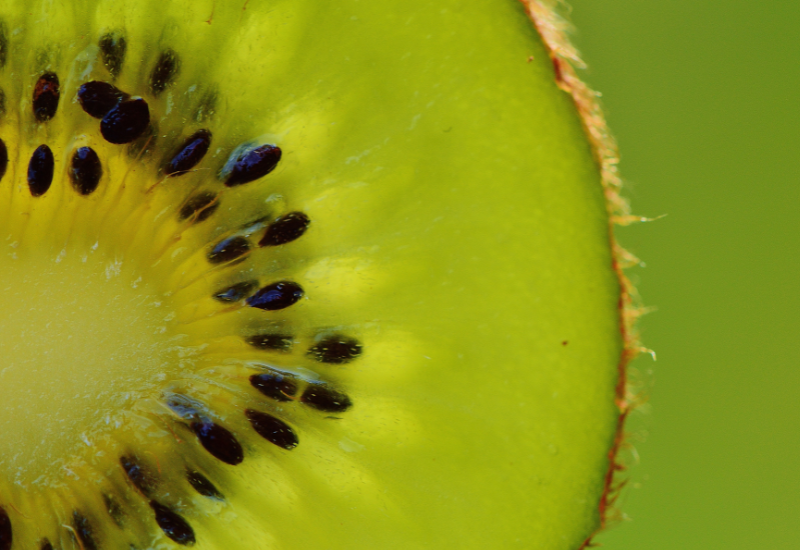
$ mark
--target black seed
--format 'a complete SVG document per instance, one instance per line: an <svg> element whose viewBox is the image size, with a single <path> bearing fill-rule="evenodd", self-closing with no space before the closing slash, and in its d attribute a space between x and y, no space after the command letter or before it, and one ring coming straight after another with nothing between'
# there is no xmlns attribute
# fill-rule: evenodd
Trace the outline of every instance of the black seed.
<svg viewBox="0 0 800 550"><path fill-rule="evenodd" d="M224 496L219 491L213 484L213 483L200 473L195 471L189 471L187 474L187 479L192 487L201 495L209 498L213 498L219 500L223 500Z"/></svg>
<svg viewBox="0 0 800 550"><path fill-rule="evenodd" d="M217 264L228 262L237 259L250 251L250 242L245 238L240 236L236 236L222 240L208 253L207 258L210 263Z"/></svg>
<svg viewBox="0 0 800 550"><path fill-rule="evenodd" d="M219 206L218 195L211 192L201 192L187 200L181 209L179 215L179 220L182 221L192 218L194 223L198 223L204 221L214 213Z"/></svg>
<svg viewBox="0 0 800 550"><path fill-rule="evenodd" d="M281 149L273 145L263 145L263 146L253 149L239 155L235 161L231 170L225 182L226 186L231 187L251 182L268 174L274 170L281 158Z"/></svg>
<svg viewBox="0 0 800 550"><path fill-rule="evenodd" d="M53 550L53 548L51 544L47 539L43 539L40 544L40 550Z"/></svg>
<svg viewBox="0 0 800 550"><path fill-rule="evenodd" d="M73 516L74 530L75 534L81 543L83 550L97 550L97 546L94 537L94 531L87 518L77 511L73 511Z"/></svg>
<svg viewBox="0 0 800 550"><path fill-rule="evenodd" d="M29 163L27 178L29 187L31 194L35 197L41 196L49 189L52 182L54 170L54 159L51 149L46 145L40 145L34 152Z"/></svg>
<svg viewBox="0 0 800 550"><path fill-rule="evenodd" d="M292 241L298 238L304 234L310 224L310 220L307 215L301 212L292 212L275 220L269 225L265 234L259 243L260 247L269 246L278 246Z"/></svg>
<svg viewBox="0 0 800 550"><path fill-rule="evenodd" d="M176 53L169 48L161 53L150 76L150 88L153 95L158 96L169 86L173 83L180 69L180 61Z"/></svg>
<svg viewBox="0 0 800 550"><path fill-rule="evenodd" d="M287 376L277 373L263 373L250 376L250 384L257 389L264 395L277 401L290 401L292 397L296 394L297 388L296 382Z"/></svg>
<svg viewBox="0 0 800 550"><path fill-rule="evenodd" d="M252 409L248 409L245 414L258 434L272 443L278 446L288 450L292 449L298 445L298 439L296 435L290 427L282 421L264 413Z"/></svg>
<svg viewBox="0 0 800 550"><path fill-rule="evenodd" d="M70 171L70 176L74 189L83 195L88 195L95 191L102 175L102 168L99 157L94 150L89 147L81 147L73 154Z"/></svg>
<svg viewBox="0 0 800 550"><path fill-rule="evenodd" d="M95 118L101 119L122 101L128 99L129 95L123 92L111 84L101 81L91 81L81 85L78 91L78 99L84 111L91 116Z"/></svg>
<svg viewBox="0 0 800 550"><path fill-rule="evenodd" d="M247 299L247 304L252 307L272 311L286 308L294 304L303 297L304 291L298 284L291 281L281 281L264 287Z"/></svg>
<svg viewBox="0 0 800 550"><path fill-rule="evenodd" d="M150 120L149 107L143 98L124 100L110 110L102 119L100 128L103 136L108 142L115 144L123 144L132 142L141 135L147 128Z"/></svg>
<svg viewBox="0 0 800 550"><path fill-rule="evenodd" d="M182 545L193 545L196 541L194 531L185 519L165 506L152 500L149 504L155 513L155 519L159 526L166 535L175 542Z"/></svg>
<svg viewBox="0 0 800 550"><path fill-rule="evenodd" d="M5 67L8 59L8 38L7 27L4 21L0 21L0 68ZM0 550L3 548L0 545Z"/></svg>
<svg viewBox="0 0 800 550"><path fill-rule="evenodd" d="M123 527L124 519L124 513L122 509L118 503L108 494L104 494L103 498L106 509L109 515L117 526Z"/></svg>
<svg viewBox="0 0 800 550"><path fill-rule="evenodd" d="M10 550L12 546L13 536L11 522L7 512L0 506L0 550Z"/></svg>
<svg viewBox="0 0 800 550"><path fill-rule="evenodd" d="M324 338L309 349L308 355L317 361L324 363L335 364L344 364L356 358L362 354L362 345L355 339L341 335L333 335Z"/></svg>
<svg viewBox="0 0 800 550"><path fill-rule="evenodd" d="M117 77L121 70L125 57L127 46L124 36L114 33L108 33L100 38L99 43L104 64L113 77Z"/></svg>
<svg viewBox="0 0 800 550"><path fill-rule="evenodd" d="M228 464L236 465L242 462L244 457L241 445L232 433L223 427L211 422L193 422L191 426L204 448L216 458Z"/></svg>
<svg viewBox="0 0 800 550"><path fill-rule="evenodd" d="M59 80L56 74L51 72L45 72L37 81L34 88L33 97L33 109L35 117L38 122L44 122L53 118L56 113L60 96L60 89Z"/></svg>
<svg viewBox="0 0 800 550"><path fill-rule="evenodd" d="M7 169L9 157L8 159L8 151L4 141L0 138L0 180L5 174Z"/></svg>
<svg viewBox="0 0 800 550"><path fill-rule="evenodd" d="M250 345L260 349L280 351L288 351L291 349L293 342L293 338L291 335L279 334L258 334L247 338L246 341Z"/></svg>
<svg viewBox="0 0 800 550"><path fill-rule="evenodd" d="M344 412L352 406L352 403L347 395L336 391L319 384L313 384L308 386L301 396L300 401L318 410L325 412Z"/></svg>
<svg viewBox="0 0 800 550"><path fill-rule="evenodd" d="M177 152L167 164L164 171L167 175L177 174L179 175L193 168L200 162L207 152L210 146L212 136L210 131L205 129L201 129L185 140Z"/></svg>
<svg viewBox="0 0 800 550"><path fill-rule="evenodd" d="M217 293L213 296L216 300L227 303L238 302L250 294L258 287L258 281L245 281L233 285Z"/></svg>
<svg viewBox="0 0 800 550"><path fill-rule="evenodd" d="M120 463L127 476L132 483L136 487L146 496L150 495L156 487L157 481L154 476L141 465L136 457L132 456L121 456Z"/></svg>

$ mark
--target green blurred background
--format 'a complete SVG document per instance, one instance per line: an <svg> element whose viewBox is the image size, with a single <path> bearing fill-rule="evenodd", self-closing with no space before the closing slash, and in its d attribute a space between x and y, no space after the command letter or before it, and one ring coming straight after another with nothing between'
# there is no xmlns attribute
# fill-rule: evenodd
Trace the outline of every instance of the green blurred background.
<svg viewBox="0 0 800 550"><path fill-rule="evenodd" d="M631 426L640 460L622 497L623 510L630 518L597 539L610 550L800 549L800 395L800 230L800 87L800 5L796 2L754 2L750 0L570 0L578 45L591 68L581 75L603 94L603 103L622 154L621 170L636 214L666 218L618 230L619 239L647 264L630 272L646 304L658 308L642 321L643 343L657 351L658 361L641 358L635 363L648 383L648 405L632 419Z"/></svg>

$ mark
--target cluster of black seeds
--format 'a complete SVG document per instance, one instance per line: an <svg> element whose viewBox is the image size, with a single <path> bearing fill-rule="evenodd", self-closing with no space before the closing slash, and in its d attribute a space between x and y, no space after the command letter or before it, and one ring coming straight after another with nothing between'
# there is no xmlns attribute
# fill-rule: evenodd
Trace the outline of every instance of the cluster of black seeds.
<svg viewBox="0 0 800 550"><path fill-rule="evenodd" d="M255 280L246 280L221 289L213 294L213 298L223 303L233 303L243 301L248 306L266 311L278 311L294 305L304 297L305 293L303 289L298 283L288 280L278 281L262 286ZM280 246L293 242L305 234L312 220L303 212L295 211L283 215L271 221L267 226L257 246L262 248ZM318 362L330 364L341 364L348 363L362 354L362 346L356 339L339 334L321 336L318 342L308 350L307 355ZM235 264L245 260L255 247L246 235L236 234L222 238L210 248L206 256L211 265ZM292 348L293 336L286 334L265 333L247 337L245 341L257 349L286 352ZM202 205L212 197L198 201Z"/></svg>
<svg viewBox="0 0 800 550"><path fill-rule="evenodd" d="M106 81L89 81L80 86L77 95L81 107L89 115L100 120L100 133L107 142L119 145L132 143L145 134L150 126L150 108L145 98L133 96ZM229 161L226 169L220 176L227 187L237 186L257 180L273 171L281 158L281 148L268 144L252 148L238 148ZM203 160L210 147L212 135L209 129L199 129L185 140L165 161L161 171L167 176L177 176L190 171ZM92 147L82 147L73 152L69 173L75 190L85 196L97 189L103 173L101 161ZM40 75L34 85L32 107L34 119L40 123L46 123L56 116L61 96L60 82L57 73L48 71ZM48 191L52 183L55 167L55 159L48 145L43 143L34 151L29 162L27 179L31 195L38 198ZM180 69L180 59L174 51L166 50L160 54L150 76L150 93L157 97L175 82ZM189 198L179 212L180 221L202 222L212 215L218 206L219 194L206 191ZM124 37L108 33L101 38L99 44L104 63L114 79L120 73L127 48ZM8 151L5 143L0 140L0 179L6 172L8 161Z"/></svg>
<svg viewBox="0 0 800 550"><path fill-rule="evenodd" d="M128 455L120 458L120 463L127 477L132 484L145 498L149 499L149 504L155 514L155 519L157 523L168 537L178 543L187 545L195 543L193 530L186 520L175 511L151 498L152 494L158 486L159 481L154 471L143 465L138 456ZM212 493L204 496L215 496L220 495L215 487L203 475L193 471L193 477L196 481L192 484L193 488L196 484L204 490L197 489L202 495L204 491ZM113 516L109 506L109 513Z"/></svg>
<svg viewBox="0 0 800 550"><path fill-rule="evenodd" d="M81 85L78 91L78 99L84 111L92 117L101 119L100 130L104 139L113 144L124 144L132 142L142 135L150 124L150 111L147 103L142 97L132 97L109 83L101 81L91 81Z"/></svg>
<svg viewBox="0 0 800 550"><path fill-rule="evenodd" d="M321 382L308 383L299 397L299 401L317 410L334 413L344 412L352 406L350 398L345 394L333 389ZM250 384L264 395L274 400L284 402L296 399L300 384L298 380L286 374L275 372L267 372L250 376Z"/></svg>
<svg viewBox="0 0 800 550"><path fill-rule="evenodd" d="M82 83L76 95L83 112L100 121L99 132L104 140L114 145L139 144L136 140L156 137L152 131L150 106L145 99L122 90L113 85L123 68L128 47L124 35L109 32L99 39L99 49L111 82L96 80ZM271 144L241 146L233 151L218 177L224 188L195 190L178 209L178 220L192 225L209 219L218 209L223 190L253 182L274 171L282 158L281 148ZM231 266L246 260L253 250L288 245L304 235L312 222L304 212L291 211L258 225L264 234L251 242L251 234L230 234L212 245L205 256L211 266ZM282 403L296 402L322 413L342 413L353 407L349 396L321 381L309 381L265 368L249 377L250 385L267 399ZM246 452L234 433L206 413L203 405L188 396L172 395L165 401L182 425L208 454L226 465L237 466L245 460ZM182 546L196 543L194 530L179 511L156 500L161 480L157 469L133 452L119 457L119 464L132 488L148 503L157 525L168 538ZM262 284L256 279L247 279L217 290L211 297L224 304L239 304L267 312L283 310L297 303L306 295L302 287L291 279ZM158 177L174 178L192 171L205 159L214 138L209 128L196 129L160 162ZM82 145L70 152L67 171L73 190L83 197L95 192L103 180L103 163L94 148ZM322 364L343 365L363 355L360 341L340 333L321 333L304 355ZM278 448L289 452L300 443L295 429L271 412L248 407L243 412L254 432ZM38 124L46 124L57 115L61 96L59 75L48 70L39 75L33 87L32 116ZM32 197L41 197L51 188L57 162L48 144L40 144L28 162L27 183ZM176 82L181 70L181 59L175 51L168 49L160 52L150 73L147 92L155 99ZM85 550L98 550L98 536L89 516L74 509L69 529L75 545ZM296 340L292 334L268 331L246 337L245 342L259 351L290 353ZM196 493L209 499L224 500L223 494L205 475L194 469L185 470L185 480ZM0 550L11 550L13 539L12 522L6 509L0 506ZM116 525L122 529L127 521L122 507L110 494L102 494L106 511ZM8 49L7 31L0 21L0 68L6 64ZM0 138L0 180L6 174L10 151ZM42 538L38 550L53 550L51 542ZM0 89L0 113L5 111L5 97ZM195 118L199 123L209 116Z"/></svg>

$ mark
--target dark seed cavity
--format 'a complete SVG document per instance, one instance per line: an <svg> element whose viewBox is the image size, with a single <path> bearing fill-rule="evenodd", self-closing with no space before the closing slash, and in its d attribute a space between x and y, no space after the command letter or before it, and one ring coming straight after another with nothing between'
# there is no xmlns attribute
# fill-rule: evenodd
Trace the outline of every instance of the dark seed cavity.
<svg viewBox="0 0 800 550"><path fill-rule="evenodd" d="M210 263L217 264L229 262L239 258L249 252L251 247L249 241L245 238L241 236L234 236L221 241L208 253L207 258Z"/></svg>
<svg viewBox="0 0 800 550"><path fill-rule="evenodd" d="M205 129L201 129L185 140L185 141L167 164L164 170L165 174L170 175L180 175L194 168L203 158L206 154L210 146L212 136L210 131Z"/></svg>
<svg viewBox="0 0 800 550"><path fill-rule="evenodd" d="M135 487L137 488L146 496L150 495L155 489L157 485L157 481L152 473L145 469L135 456L128 455L120 457L120 463L128 478Z"/></svg>
<svg viewBox="0 0 800 550"><path fill-rule="evenodd" d="M127 46L124 36L116 33L108 33L100 37L99 44L104 64L114 79L120 74L125 57Z"/></svg>
<svg viewBox="0 0 800 550"><path fill-rule="evenodd" d="M150 88L153 95L157 97L168 87L173 83L179 72L180 68L180 61L176 53L172 49L167 49L160 54L155 66L150 76Z"/></svg>
<svg viewBox="0 0 800 550"><path fill-rule="evenodd" d="M261 437L282 448L290 450L297 446L299 441L293 430L284 422L267 414L256 410L248 409L246 415L254 429Z"/></svg>
<svg viewBox="0 0 800 550"><path fill-rule="evenodd" d="M258 286L258 281L251 280L238 283L231 286L215 294L214 298L219 301L226 303L232 303L240 301L252 293Z"/></svg>
<svg viewBox="0 0 800 550"><path fill-rule="evenodd" d="M219 203L217 194L210 192L201 192L187 200L181 209L179 215L179 220L184 221L191 218L194 223L202 222L207 219L217 210Z"/></svg>
<svg viewBox="0 0 800 550"><path fill-rule="evenodd" d="M265 234L259 243L260 247L271 246L276 246L288 243L297 239L305 233L310 223L310 220L307 215L301 212L292 212L275 220L269 225Z"/></svg>
<svg viewBox="0 0 800 550"><path fill-rule="evenodd" d="M155 520L166 536L175 542L182 545L193 545L196 541L194 531L185 519L165 506L155 501L151 501L150 505L155 514Z"/></svg>
<svg viewBox="0 0 800 550"><path fill-rule="evenodd" d="M331 364L342 364L347 363L360 356L363 351L362 345L355 339L339 334L325 337L309 349L308 354L310 357L319 362Z"/></svg>
<svg viewBox="0 0 800 550"><path fill-rule="evenodd" d="M0 180L4 176L7 170L9 160L7 147L2 139L0 139Z"/></svg>
<svg viewBox="0 0 800 550"><path fill-rule="evenodd" d="M191 486L202 496L219 500L224 500L224 496L220 492L214 485L213 483L200 473L196 471L189 471L187 474L187 479Z"/></svg>
<svg viewBox="0 0 800 550"><path fill-rule="evenodd" d="M8 33L6 24L4 21L0 21L0 68L4 68L7 63L8 57ZM3 550L2 546L0 546L0 550Z"/></svg>
<svg viewBox="0 0 800 550"><path fill-rule="evenodd" d="M325 412L344 412L352 406L352 402L346 394L334 390L320 384L313 384L308 386L301 396L300 400L307 405L318 410Z"/></svg>
<svg viewBox="0 0 800 550"><path fill-rule="evenodd" d="M245 152L238 155L232 166L225 182L226 186L231 187L245 184L260 178L268 174L274 170L281 158L281 149L273 145L265 145Z"/></svg>
<svg viewBox="0 0 800 550"><path fill-rule="evenodd" d="M243 460L243 450L240 443L231 432L219 425L211 422L194 422L191 426L204 448L216 458L228 464L235 465L240 464Z"/></svg>
<svg viewBox="0 0 800 550"><path fill-rule="evenodd" d="M304 294L303 289L298 284L291 281L281 281L264 287L247 299L247 304L252 307L272 311L286 308L294 304L302 298Z"/></svg>
<svg viewBox="0 0 800 550"><path fill-rule="evenodd" d="M27 178L28 183L31 194L35 197L43 195L50 187L52 182L54 171L54 158L51 150L48 146L43 144L38 147L34 152L29 162Z"/></svg>
<svg viewBox="0 0 800 550"><path fill-rule="evenodd" d="M91 116L95 118L101 119L122 101L128 99L130 96L109 83L101 81L91 81L81 85L78 91L78 99L84 111Z"/></svg>
<svg viewBox="0 0 800 550"><path fill-rule="evenodd" d="M46 539L43 539L40 544L40 550L53 550L52 544Z"/></svg>
<svg viewBox="0 0 800 550"><path fill-rule="evenodd" d="M293 344L293 338L291 335L279 334L258 334L247 338L246 342L250 345L259 349L285 352L290 350Z"/></svg>
<svg viewBox="0 0 800 550"><path fill-rule="evenodd" d="M124 521L124 513L118 502L109 495L104 493L103 498L106 509L109 515L118 527L123 527Z"/></svg>
<svg viewBox="0 0 800 550"><path fill-rule="evenodd" d="M99 157L95 151L89 147L81 147L73 154L70 171L70 177L74 188L82 195L88 195L96 190L102 175L102 168Z"/></svg>
<svg viewBox="0 0 800 550"><path fill-rule="evenodd" d="M290 401L297 391L297 385L295 381L284 375L277 373L262 373L250 376L250 382L252 386L260 391L264 395L274 400L283 402Z"/></svg>
<svg viewBox="0 0 800 550"><path fill-rule="evenodd" d="M120 144L130 143L143 134L147 128L150 120L149 107L143 98L138 98L122 101L107 113L102 119L100 128L103 136L109 143Z"/></svg>
<svg viewBox="0 0 800 550"><path fill-rule="evenodd" d="M33 109L35 118L39 122L44 122L53 118L56 113L60 96L60 87L59 80L56 74L51 72L46 72L40 76L35 85L33 95Z"/></svg>
<svg viewBox="0 0 800 550"><path fill-rule="evenodd" d="M201 124L207 120L211 119L215 113L217 101L218 100L217 93L213 90L208 90L202 97L202 99L198 102L194 117L195 122Z"/></svg>
<svg viewBox="0 0 800 550"><path fill-rule="evenodd" d="M12 525L9 517L4 508L0 507L0 550L10 550L12 546L13 538Z"/></svg>
<svg viewBox="0 0 800 550"><path fill-rule="evenodd" d="M73 516L74 532L81 544L83 550L97 550L97 547L94 536L94 530L87 518L77 511L73 511Z"/></svg>

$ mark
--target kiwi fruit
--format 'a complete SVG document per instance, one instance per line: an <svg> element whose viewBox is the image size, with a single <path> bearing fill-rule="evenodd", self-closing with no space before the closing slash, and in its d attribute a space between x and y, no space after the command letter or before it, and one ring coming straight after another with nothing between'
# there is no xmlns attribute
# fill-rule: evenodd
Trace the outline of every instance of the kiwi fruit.
<svg viewBox="0 0 800 550"><path fill-rule="evenodd" d="M11 1L0 6L0 351L0 550L202 548L214 549L491 548L578 549L600 525L620 422L621 290L609 233L609 213L597 157L580 116L523 4L509 0L375 2L299 0Z"/></svg>

